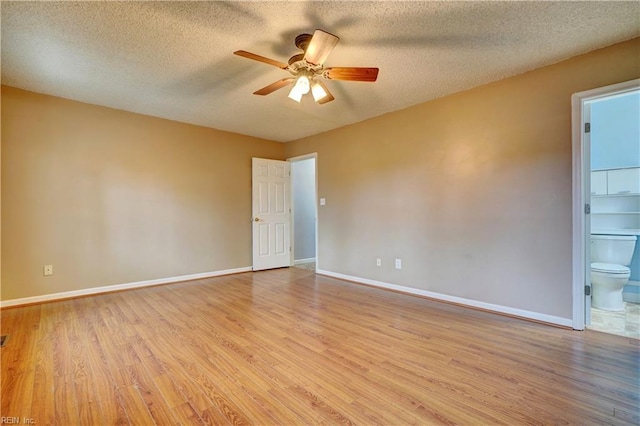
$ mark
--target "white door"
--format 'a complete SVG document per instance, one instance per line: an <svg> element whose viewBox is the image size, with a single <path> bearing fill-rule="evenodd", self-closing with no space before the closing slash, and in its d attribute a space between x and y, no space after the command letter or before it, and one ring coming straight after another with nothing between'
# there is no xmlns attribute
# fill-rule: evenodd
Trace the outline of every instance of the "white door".
<svg viewBox="0 0 640 426"><path fill-rule="evenodd" d="M252 158L252 179L253 267L253 271L290 266L290 221L291 217L290 202L290 163L285 161Z"/></svg>

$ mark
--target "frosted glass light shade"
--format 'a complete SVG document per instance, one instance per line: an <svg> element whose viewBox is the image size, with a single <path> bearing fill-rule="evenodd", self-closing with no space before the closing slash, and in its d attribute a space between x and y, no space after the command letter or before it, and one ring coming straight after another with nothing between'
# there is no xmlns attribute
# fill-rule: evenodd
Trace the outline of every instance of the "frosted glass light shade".
<svg viewBox="0 0 640 426"><path fill-rule="evenodd" d="M327 96L327 94L323 87L318 83L316 82L312 87L312 89L311 89L314 99L316 102L322 99Z"/></svg>
<svg viewBox="0 0 640 426"><path fill-rule="evenodd" d="M296 86L294 86L289 93L288 97L293 100L300 103L303 95L302 91L296 90Z"/></svg>
<svg viewBox="0 0 640 426"><path fill-rule="evenodd" d="M305 76L301 76L297 79L296 83L290 92L288 96L291 99L297 102L300 102L303 95L309 92L310 88L309 79Z"/></svg>
<svg viewBox="0 0 640 426"><path fill-rule="evenodd" d="M296 82L296 86L298 86L302 92L302 94L306 94L309 93L310 89L310 83L308 77L304 76L300 76Z"/></svg>

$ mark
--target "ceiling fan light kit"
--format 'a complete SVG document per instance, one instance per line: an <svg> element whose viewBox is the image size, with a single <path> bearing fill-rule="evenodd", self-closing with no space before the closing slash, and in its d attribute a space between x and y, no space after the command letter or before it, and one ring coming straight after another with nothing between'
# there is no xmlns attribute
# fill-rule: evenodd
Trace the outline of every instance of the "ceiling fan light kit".
<svg viewBox="0 0 640 426"><path fill-rule="evenodd" d="M339 41L338 37L317 28L313 35L307 34L301 34L296 37L295 45L305 53L293 55L289 60L288 64L245 51L235 51L236 55L268 64L290 72L294 78L285 78L256 91L254 94L264 96L292 83L295 85L289 93L288 97L296 102L300 102L303 96L311 91L315 101L319 104L325 104L335 99L320 79L371 82L376 82L379 68L337 67L324 68L324 62Z"/></svg>

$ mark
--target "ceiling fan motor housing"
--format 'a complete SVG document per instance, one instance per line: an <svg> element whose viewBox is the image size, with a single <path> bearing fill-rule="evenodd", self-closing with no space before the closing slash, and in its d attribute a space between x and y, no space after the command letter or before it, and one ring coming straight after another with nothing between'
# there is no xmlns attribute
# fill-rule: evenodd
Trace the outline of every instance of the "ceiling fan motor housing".
<svg viewBox="0 0 640 426"><path fill-rule="evenodd" d="M312 39L313 35L304 33L305 34L299 34L295 39L295 44L299 49L303 50L303 53L294 55L287 61L289 65L288 70L295 76L304 75L311 79L316 76L322 76L323 70L323 65L315 65L310 63L304 59L306 51Z"/></svg>
<svg viewBox="0 0 640 426"><path fill-rule="evenodd" d="M313 76L322 76L324 68L322 65L315 65L311 64L304 59L303 55L295 55L289 59L289 64L288 71L295 76L305 73L304 74L311 78Z"/></svg>

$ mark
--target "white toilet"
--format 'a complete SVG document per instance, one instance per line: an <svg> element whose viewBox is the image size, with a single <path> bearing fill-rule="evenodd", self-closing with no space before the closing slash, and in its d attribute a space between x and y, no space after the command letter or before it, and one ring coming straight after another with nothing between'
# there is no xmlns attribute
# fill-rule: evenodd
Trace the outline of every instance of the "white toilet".
<svg viewBox="0 0 640 426"><path fill-rule="evenodd" d="M608 311L620 311L624 310L622 291L630 276L630 269L627 267L631 262L637 238L635 236L601 235L591 234L591 267L592 307Z"/></svg>

